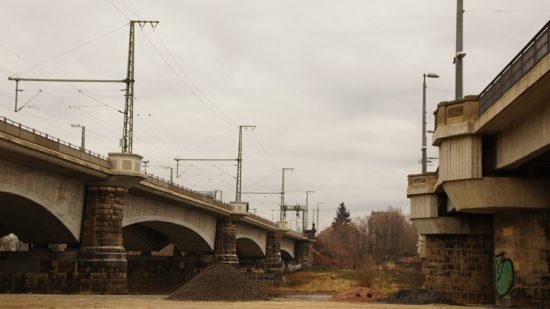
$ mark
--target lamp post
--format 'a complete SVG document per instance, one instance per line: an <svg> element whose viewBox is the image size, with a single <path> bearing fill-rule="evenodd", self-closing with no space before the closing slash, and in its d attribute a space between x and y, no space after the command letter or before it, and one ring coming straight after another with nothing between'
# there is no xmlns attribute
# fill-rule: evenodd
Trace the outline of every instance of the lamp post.
<svg viewBox="0 0 550 309"><path fill-rule="evenodd" d="M71 127L76 128L81 128L81 143L80 150L83 151L85 150L85 126L83 126L79 124L71 124Z"/></svg>
<svg viewBox="0 0 550 309"><path fill-rule="evenodd" d="M439 78L438 74L432 73L423 74L423 85L422 108L422 148L421 146L422 158L421 162L422 166L422 174L426 173L427 169L427 150L426 139L427 141L426 134L426 77L431 78Z"/></svg>

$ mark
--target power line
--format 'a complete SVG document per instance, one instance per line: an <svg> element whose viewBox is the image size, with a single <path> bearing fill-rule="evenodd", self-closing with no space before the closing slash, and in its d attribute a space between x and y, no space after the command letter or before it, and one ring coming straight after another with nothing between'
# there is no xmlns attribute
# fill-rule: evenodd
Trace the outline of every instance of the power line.
<svg viewBox="0 0 550 309"><path fill-rule="evenodd" d="M125 19L129 21L130 20L132 19L122 11L119 7L114 4L112 0L108 0L111 5L121 14L125 17Z"/></svg>
<svg viewBox="0 0 550 309"><path fill-rule="evenodd" d="M176 64L178 67L183 73L195 88L199 94L203 97L211 104L213 108L217 110L222 116L229 120L229 122L233 124L233 126L237 124L233 121L218 108L209 98L198 86L187 72L183 67L177 60L173 54L168 48L160 36L155 32L154 33L154 34L157 38L166 51L170 57Z"/></svg>
<svg viewBox="0 0 550 309"><path fill-rule="evenodd" d="M93 38L90 40L80 44L65 51L60 53L57 55L47 59L37 64L32 65L32 66L20 71L19 73L22 73L35 68L43 65L56 59L66 55L79 49L90 44L111 34L121 29L126 26L128 24L124 24L114 29L104 33L98 36Z"/></svg>
<svg viewBox="0 0 550 309"><path fill-rule="evenodd" d="M173 66L157 47L149 37L145 33L144 35L149 43L161 58L176 77L181 81L194 97L202 103L209 109L214 113L218 115L224 121L232 126L237 124L215 106L212 102L208 100L206 95L204 99L200 94L200 90L198 91L193 88L177 71Z"/></svg>

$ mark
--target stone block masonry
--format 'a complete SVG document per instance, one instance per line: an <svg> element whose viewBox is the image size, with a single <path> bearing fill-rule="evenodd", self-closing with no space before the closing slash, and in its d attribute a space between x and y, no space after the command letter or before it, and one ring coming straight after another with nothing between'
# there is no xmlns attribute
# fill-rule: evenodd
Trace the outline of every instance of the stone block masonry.
<svg viewBox="0 0 550 309"><path fill-rule="evenodd" d="M443 293L460 303L467 304L489 304L494 303L493 255L493 235L452 235L438 234L436 235L426 235L426 255L423 266L423 270L426 276L426 287Z"/></svg>
<svg viewBox="0 0 550 309"><path fill-rule="evenodd" d="M232 264L237 268L239 263L236 251L236 239L237 229L235 223L233 219L226 219L218 218L216 226L216 234L214 250L215 260L218 263Z"/></svg>
<svg viewBox="0 0 550 309"><path fill-rule="evenodd" d="M550 308L550 211L546 210L517 211L499 212L495 214L495 272L497 304L504 306L535 307Z"/></svg>
<svg viewBox="0 0 550 309"><path fill-rule="evenodd" d="M127 287L127 264L126 251L123 246L123 239L122 222L124 211L124 205L127 189L122 187L100 186L92 186L87 188L86 202L82 226L81 245L78 255L78 266L79 288L80 292L87 293L114 294L125 294Z"/></svg>

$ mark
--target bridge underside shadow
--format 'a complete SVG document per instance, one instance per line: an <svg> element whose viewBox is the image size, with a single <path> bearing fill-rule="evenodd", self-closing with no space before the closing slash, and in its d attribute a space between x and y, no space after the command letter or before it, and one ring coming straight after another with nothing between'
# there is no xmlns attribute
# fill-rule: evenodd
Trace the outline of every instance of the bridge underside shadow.
<svg viewBox="0 0 550 309"><path fill-rule="evenodd" d="M266 256L265 255L261 247L254 241L250 239L246 238L238 238L236 241L236 246L237 256L240 258L263 258Z"/></svg>
<svg viewBox="0 0 550 309"><path fill-rule="evenodd" d="M134 223L123 228L124 247L130 251L141 251L145 252L158 251L170 244L172 244L181 251L200 254L211 253L213 250L207 242L197 233L190 229L183 226L172 223L157 221L148 221L146 222Z"/></svg>
<svg viewBox="0 0 550 309"><path fill-rule="evenodd" d="M11 233L16 234L21 241L25 242L47 244L77 244L78 242L66 226L56 217L41 205L23 197L17 195L4 192L0 192L0 212L3 216L0 216L0 237L7 235Z"/></svg>

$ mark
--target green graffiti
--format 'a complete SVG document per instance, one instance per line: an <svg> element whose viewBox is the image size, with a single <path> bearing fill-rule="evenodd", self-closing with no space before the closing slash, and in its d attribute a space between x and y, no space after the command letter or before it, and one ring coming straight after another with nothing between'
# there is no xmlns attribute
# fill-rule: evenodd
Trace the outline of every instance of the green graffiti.
<svg viewBox="0 0 550 309"><path fill-rule="evenodd" d="M497 295L501 297L507 294L511 290L514 285L515 274L514 269L513 263L511 260L504 257L505 253L503 252L500 254L495 256L496 280L496 287Z"/></svg>

